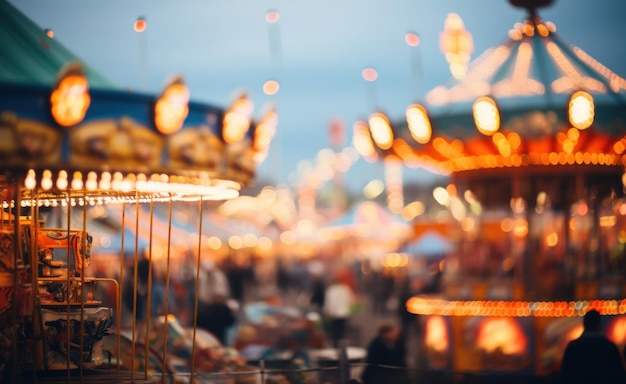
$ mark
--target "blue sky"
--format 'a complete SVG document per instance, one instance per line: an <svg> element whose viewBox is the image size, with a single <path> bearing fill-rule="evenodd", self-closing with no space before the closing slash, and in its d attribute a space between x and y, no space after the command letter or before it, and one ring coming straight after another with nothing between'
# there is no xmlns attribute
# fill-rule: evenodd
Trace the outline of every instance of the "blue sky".
<svg viewBox="0 0 626 384"><path fill-rule="evenodd" d="M422 98L427 91L438 85L448 83L451 77L439 48L439 36L448 12L460 14L474 41L473 59L488 48L505 40L509 29L517 22L523 21L526 13L505 0L316 0L227 0L131 0L86 1L82 0L10 0L13 4L43 28L53 28L56 38L86 62L120 86L157 93L172 74L181 74L190 88L192 99L227 107L238 90L246 90L255 103L257 118L268 101L278 106L279 126L267 160L259 167L258 178L275 182L287 182L301 160L313 160L320 150L329 146L328 125L332 119L342 119L350 140L353 121L366 117L377 108L385 111L393 119L401 119L407 105ZM597 60L621 76L626 76L626 21L626 2L622 0L556 0L552 6L538 11L543 20L555 22L558 34L565 40L583 49ZM359 160L345 177L348 188L356 192L371 179L383 177L382 165ZM421 64L419 84L412 77L411 48L404 43L403 36L408 30L418 33L422 42L417 49ZM271 77L277 77L282 86L278 95L271 97L262 94L262 84ZM434 177L426 171L405 168L405 179L430 182ZM362 69L369 66L376 68L379 76L375 84L367 84L361 77ZM132 24L139 15L147 19L148 27L143 37L133 31ZM281 13L280 22L272 27L265 21L265 14L272 8ZM141 38L146 44L147 70L143 78L141 62ZM270 53L270 37L279 38L281 55L277 56ZM368 94L376 93L376 103Z"/></svg>

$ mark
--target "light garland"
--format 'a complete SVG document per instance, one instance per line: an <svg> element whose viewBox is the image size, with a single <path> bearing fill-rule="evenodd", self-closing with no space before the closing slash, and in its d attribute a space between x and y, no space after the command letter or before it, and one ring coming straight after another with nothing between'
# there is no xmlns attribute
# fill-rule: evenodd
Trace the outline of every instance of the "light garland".
<svg viewBox="0 0 626 384"><path fill-rule="evenodd" d="M69 172L64 170L57 172L56 179L51 170L44 170L39 178L35 171L31 169L27 173L24 183L24 194L20 203L22 207L33 206L78 205L93 205L138 202L181 200L187 201L232 199L238 196L240 187L238 183L231 181L206 177L193 177L173 175L155 174L149 176L131 173L127 174L104 172L88 172L85 179L80 171L73 172L70 179ZM10 204L15 204L11 202L4 202L5 208Z"/></svg>
<svg viewBox="0 0 626 384"><path fill-rule="evenodd" d="M450 301L442 299L414 297L407 301L406 305L409 312L422 315L463 316L495 316L518 317L572 317L583 316L588 310L595 309L603 315L621 315L626 314L626 299L616 300L593 300L571 301Z"/></svg>

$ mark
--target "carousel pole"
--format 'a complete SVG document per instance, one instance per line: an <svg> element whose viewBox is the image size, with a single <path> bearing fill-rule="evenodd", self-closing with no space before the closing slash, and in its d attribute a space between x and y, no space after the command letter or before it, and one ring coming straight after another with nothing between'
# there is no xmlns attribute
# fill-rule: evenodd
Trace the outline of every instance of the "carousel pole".
<svg viewBox="0 0 626 384"><path fill-rule="evenodd" d="M167 246L167 256L166 270L164 314L163 336L162 368L162 383L165 384L165 374L167 346L167 342L169 309L169 294L171 270L170 266L171 260L171 238L173 203L172 195L170 195L168 207L168 223Z"/></svg>
<svg viewBox="0 0 626 384"><path fill-rule="evenodd" d="M202 233L203 211L203 199L200 198L198 207L199 211L198 238L197 258L196 269L195 294L193 318L193 331L191 363L190 379L192 383L194 380L196 356L196 337L197 329L199 285L200 271L202 252Z"/></svg>
<svg viewBox="0 0 626 384"><path fill-rule="evenodd" d="M152 257L153 239L153 216L154 202L151 196L149 210L150 210L149 231L150 235L149 239L148 260L148 274L147 289L145 321L145 349L144 372L144 380L148 380L148 360L150 349L150 334L151 312L152 282L153 276L152 277L153 261ZM163 367L161 371L164 371Z"/></svg>

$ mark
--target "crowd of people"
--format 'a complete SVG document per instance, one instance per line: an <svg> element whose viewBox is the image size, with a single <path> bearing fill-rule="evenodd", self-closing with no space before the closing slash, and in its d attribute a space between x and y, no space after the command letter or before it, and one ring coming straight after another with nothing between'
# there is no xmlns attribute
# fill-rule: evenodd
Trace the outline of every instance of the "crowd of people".
<svg viewBox="0 0 626 384"><path fill-rule="evenodd" d="M266 276L256 275L252 265L240 265L230 262L219 265L210 260L202 260L196 280L192 278L183 284L175 281L170 284L169 313L178 313L186 325L206 329L224 345L235 345L232 330L246 320L241 308L248 303L263 300L273 305L292 305L306 312L318 314L325 341L324 345L329 348L338 348L343 340L349 339L350 344L366 349L366 365L358 379L365 384L410 382L412 368L422 368L423 361L411 349L422 337L417 316L407 311L404 303L411 297L420 293L432 293L438 290L438 276L413 278L395 271L370 270L357 263L330 266L318 261L305 263L300 261L290 264L276 262L272 273ZM584 378L607 376L604 382L611 383L610 378L624 377L623 358L616 346L601 335L598 312L590 311L584 320L585 331L582 337L568 346L562 362L562 371L555 376L564 383L594 382ZM165 286L162 271L149 268L150 263L144 259L137 263L137 285L129 284L135 276L134 266L127 272L124 286L126 310L135 312L137 324L142 323L149 309L152 316L158 316L164 312ZM367 316L373 316L378 324L376 330L372 324L368 334L359 333L354 322L367 302ZM149 272L152 284L150 305L147 300ZM300 362L311 363L306 359L299 359ZM195 312L196 318L187 316ZM134 299L128 292L136 294Z"/></svg>
<svg viewBox="0 0 626 384"><path fill-rule="evenodd" d="M184 265L190 270L185 274L172 274L167 282L169 289L166 295L166 270L144 258L136 262L129 260L122 280L123 304L123 313L135 316L122 316L122 327L128 328L135 326L140 333L149 312L151 320L166 313L173 313L184 327L196 326L211 332L223 345L235 345L235 329L246 321L243 307L247 304L260 301L297 307L304 313L316 313L319 317L318 323L325 339L324 345L330 348L337 347L342 339L350 339L350 345L366 347L369 336L375 333L373 324L366 334L359 332L357 324L352 320L356 314L362 314L364 302L372 303L371 308L376 307L377 318L393 319L400 326L399 331L404 332L414 321L401 302L416 292L421 285L402 283L399 278L380 270L371 270L364 275L362 265L357 263L329 265L321 261L276 262L271 268L228 260L219 264L207 258L199 263L199 270L195 270L193 261ZM384 283L386 291L383 295L377 288ZM168 306L165 312L166 297Z"/></svg>

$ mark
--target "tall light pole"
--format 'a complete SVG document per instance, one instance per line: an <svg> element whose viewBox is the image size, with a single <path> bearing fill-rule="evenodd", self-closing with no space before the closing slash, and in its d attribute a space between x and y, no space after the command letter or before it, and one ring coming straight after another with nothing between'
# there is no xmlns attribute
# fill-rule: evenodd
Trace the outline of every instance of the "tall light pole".
<svg viewBox="0 0 626 384"><path fill-rule="evenodd" d="M373 109L377 109L378 107L377 93L375 83L378 77L377 71L372 67L367 67L362 70L362 75L363 79L367 82L366 96Z"/></svg>
<svg viewBox="0 0 626 384"><path fill-rule="evenodd" d="M420 43L420 39L418 34L414 32L407 32L404 37L405 42L410 48L410 64L411 74L414 96L416 99L419 95L422 78L422 67L421 58L418 47Z"/></svg>
<svg viewBox="0 0 626 384"><path fill-rule="evenodd" d="M135 20L134 25L134 31L139 34L140 56L140 67L141 89L145 91L147 88L147 37L145 31L147 27L147 23L145 17L141 16Z"/></svg>

